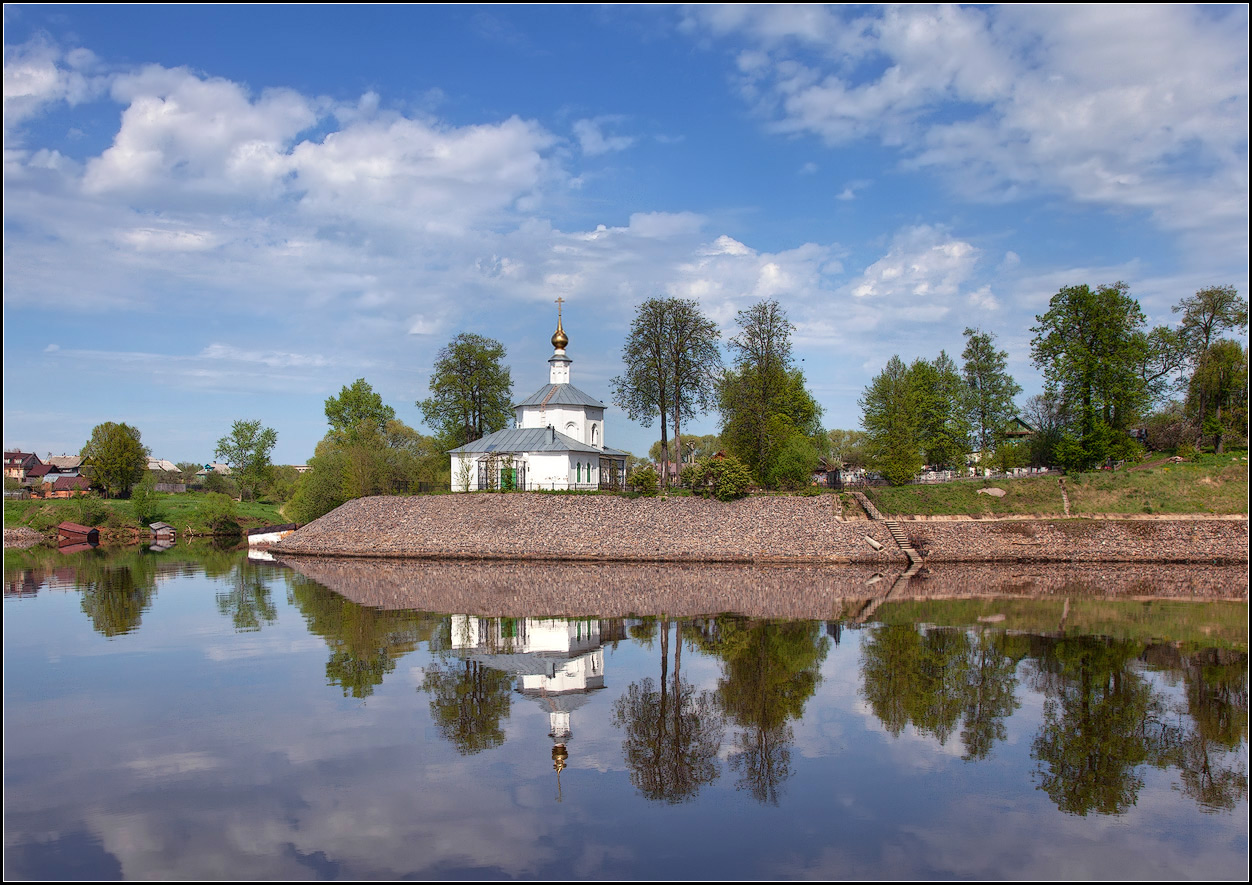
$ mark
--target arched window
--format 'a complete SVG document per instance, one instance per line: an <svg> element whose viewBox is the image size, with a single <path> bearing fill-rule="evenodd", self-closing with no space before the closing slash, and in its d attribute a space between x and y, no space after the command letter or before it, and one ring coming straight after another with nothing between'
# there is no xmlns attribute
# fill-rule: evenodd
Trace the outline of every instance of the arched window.
<svg viewBox="0 0 1252 885"><path fill-rule="evenodd" d="M591 430L591 445L599 445L598 440L598 425L592 423Z"/></svg>
<svg viewBox="0 0 1252 885"><path fill-rule="evenodd" d="M582 482L581 473L581 467L582 467L581 463L576 463L577 471L577 482Z"/></svg>

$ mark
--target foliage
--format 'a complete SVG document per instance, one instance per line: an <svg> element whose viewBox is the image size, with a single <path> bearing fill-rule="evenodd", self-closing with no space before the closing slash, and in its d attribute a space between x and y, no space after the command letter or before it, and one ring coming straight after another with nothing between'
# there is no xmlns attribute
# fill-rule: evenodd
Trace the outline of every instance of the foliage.
<svg viewBox="0 0 1252 885"><path fill-rule="evenodd" d="M682 463L693 463L702 458L711 457L724 448L719 434L698 435L687 434L682 437L681 444L682 448L681 459ZM653 442L648 454L651 463L659 463L662 459L661 441Z"/></svg>
<svg viewBox="0 0 1252 885"><path fill-rule="evenodd" d="M723 501L730 501L747 496L751 482L751 475L746 466L734 456L729 455L722 458L706 458L689 467L683 474L684 483L689 483L693 491L706 497L714 497Z"/></svg>
<svg viewBox="0 0 1252 885"><path fill-rule="evenodd" d="M867 448L868 444L868 435L862 430L833 429L828 431L831 456L834 465L846 469L857 469L865 467L868 462Z"/></svg>
<svg viewBox="0 0 1252 885"><path fill-rule="evenodd" d="M125 497L144 474L150 453L148 448L142 445L140 430L123 423L106 422L93 428L91 436L80 452L84 462L84 469L94 485L102 489L106 495Z"/></svg>
<svg viewBox="0 0 1252 885"><path fill-rule="evenodd" d="M217 441L215 452L215 457L224 459L231 468L233 477L243 495L254 497L258 488L268 480L270 467L270 453L277 441L277 432L271 428L263 428L259 420L238 420L233 423L231 433Z"/></svg>
<svg viewBox="0 0 1252 885"><path fill-rule="evenodd" d="M300 476L289 506L292 517L300 522L309 522L329 512L349 500L364 496L395 494L414 491L422 483L434 484L446 482L449 468L436 440L419 433L399 420L390 419L382 430L359 423L353 436L332 431L318 444L308 470Z"/></svg>
<svg viewBox="0 0 1252 885"><path fill-rule="evenodd" d="M819 464L819 454L810 440L798 434L791 435L778 452L764 479L767 486L774 489L791 490L808 488L812 485L814 468Z"/></svg>
<svg viewBox="0 0 1252 885"><path fill-rule="evenodd" d="M1007 371L1007 351L995 350L993 334L967 327L964 331L967 343L962 355L964 379L968 390L968 419L980 451L988 451L995 442L995 433L1014 416L1014 398L1023 391Z"/></svg>
<svg viewBox="0 0 1252 885"><path fill-rule="evenodd" d="M677 458L681 461L681 425L683 418L705 413L714 399L721 366L721 357L717 345L720 335L716 323L704 316L696 300L672 298L662 299L652 298L638 307L622 356L626 369L624 374L613 379L614 401L630 418L648 427L656 416L661 419L661 441L657 460L663 464L662 476L666 484L671 456L668 441L668 419L672 417Z"/></svg>
<svg viewBox="0 0 1252 885"><path fill-rule="evenodd" d="M898 356L893 356L881 373L872 380L859 401L862 411L862 424L865 429L868 466L882 474L894 486L911 481L921 469L923 462L919 441L919 430L914 401L914 390L910 373Z"/></svg>
<svg viewBox="0 0 1252 885"><path fill-rule="evenodd" d="M350 386L345 385L338 396L325 399L325 414L333 432L354 440L362 429L370 429L382 433L388 421L395 419L395 409L384 405L381 398L363 378L359 378Z"/></svg>
<svg viewBox="0 0 1252 885"><path fill-rule="evenodd" d="M157 505L158 499L155 487L155 479L149 471L132 490L130 501L131 509L135 518L140 525L147 525L156 520L158 513Z"/></svg>
<svg viewBox="0 0 1252 885"><path fill-rule="evenodd" d="M795 437L807 437L814 447L826 448L820 424L821 409L806 388L802 371L793 364L790 339L794 329L778 302L769 299L739 312L737 319L742 331L729 342L735 357L734 368L724 373L718 390L718 404L722 421L721 435L727 449L747 466L749 473L770 486L777 459Z"/></svg>
<svg viewBox="0 0 1252 885"><path fill-rule="evenodd" d="M626 485L628 490L647 496L655 496L658 492L659 480L656 470L650 466L635 468L627 477Z"/></svg>
<svg viewBox="0 0 1252 885"><path fill-rule="evenodd" d="M915 360L908 371L912 408L917 418L918 440L926 463L935 468L958 469L964 465L970 450L969 394L968 389L955 364L943 350L934 361Z"/></svg>
<svg viewBox="0 0 1252 885"><path fill-rule="evenodd" d="M1175 451L1185 440L1188 446L1196 439L1196 433L1185 413L1183 405L1176 401L1170 401L1149 416L1144 423L1146 434L1146 446L1151 451Z"/></svg>
<svg viewBox="0 0 1252 885"><path fill-rule="evenodd" d="M1177 368L1177 339L1166 330L1143 331L1145 319L1138 302L1130 296L1127 285L1121 282L1092 290L1086 285L1064 287L1051 299L1048 312L1036 317L1038 324L1033 327L1032 358L1035 366L1044 370L1047 394L1057 398L1067 434L1056 446L1058 462L1067 469L1085 469L1122 454L1126 432L1161 390L1159 382Z"/></svg>
<svg viewBox="0 0 1252 885"><path fill-rule="evenodd" d="M1188 386L1187 404L1189 412L1200 425L1202 436L1211 437L1214 450L1221 453L1225 438L1229 437L1246 444L1247 436L1249 392L1248 377L1248 352L1246 347L1231 339L1219 339L1204 350L1198 358Z"/></svg>
<svg viewBox="0 0 1252 885"><path fill-rule="evenodd" d="M507 351L499 341L464 331L438 352L429 383L430 397L417 403L427 425L435 430L443 451L461 446L507 426L513 417L511 397L512 385L510 370L502 365Z"/></svg>
<svg viewBox="0 0 1252 885"><path fill-rule="evenodd" d="M197 509L197 517L214 535L239 535L241 530L237 520L235 502L228 496L218 493L205 493Z"/></svg>

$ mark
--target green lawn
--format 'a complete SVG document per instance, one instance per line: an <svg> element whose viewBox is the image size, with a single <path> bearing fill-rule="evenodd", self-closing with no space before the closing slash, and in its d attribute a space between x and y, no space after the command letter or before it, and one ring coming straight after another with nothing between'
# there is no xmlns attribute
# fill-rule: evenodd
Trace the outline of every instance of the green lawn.
<svg viewBox="0 0 1252 885"><path fill-rule="evenodd" d="M1194 461L1172 464L1162 457L1123 469L1074 474L1063 477L1072 516L1104 514L1222 514L1248 514L1248 467L1246 449L1220 455L1204 454ZM1058 476L1035 477L968 480L937 484L871 488L865 493L885 515L1061 516L1065 515ZM979 488L1001 488L1007 493L1002 498L976 493Z"/></svg>
<svg viewBox="0 0 1252 885"><path fill-rule="evenodd" d="M3 509L4 525L8 527L27 526L42 532L52 530L59 522L68 521L108 529L146 528L146 523L142 527L133 513L130 501L90 496L76 499L35 499L24 501L5 500ZM212 535L199 511L205 499L201 493L157 494L156 516L146 522L164 521L173 526L180 535ZM235 504L237 520L242 530L286 522L280 511L280 505L250 501Z"/></svg>

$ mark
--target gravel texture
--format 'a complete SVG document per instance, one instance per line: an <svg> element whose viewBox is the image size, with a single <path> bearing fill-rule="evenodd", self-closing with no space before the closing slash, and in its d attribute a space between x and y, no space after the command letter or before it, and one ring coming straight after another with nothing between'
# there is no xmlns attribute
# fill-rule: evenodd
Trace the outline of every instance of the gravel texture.
<svg viewBox="0 0 1252 885"><path fill-rule="evenodd" d="M364 498L352 501L295 532L272 549L279 554L557 562L671 562L904 565L905 558L881 520L841 520L829 496L752 497L729 503L690 497L637 498L516 493ZM1244 519L1108 520L899 520L913 546L927 562L1116 562L1248 563L1248 522ZM875 551L867 536L883 546Z"/></svg>
<svg viewBox="0 0 1252 885"><path fill-rule="evenodd" d="M904 563L904 557L884 525L866 520L839 520L830 497L754 497L731 502L691 498L638 498L517 493L363 498L348 503L304 527L274 546L274 552L321 555L565 561L779 563ZM876 551L864 538L874 537L883 547Z"/></svg>

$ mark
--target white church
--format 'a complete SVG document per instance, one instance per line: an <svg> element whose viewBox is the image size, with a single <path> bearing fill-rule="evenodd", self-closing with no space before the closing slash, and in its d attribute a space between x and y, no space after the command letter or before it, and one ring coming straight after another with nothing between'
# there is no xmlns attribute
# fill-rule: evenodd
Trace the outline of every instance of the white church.
<svg viewBox="0 0 1252 885"><path fill-rule="evenodd" d="M565 490L624 489L628 453L604 446L604 403L570 384L571 359L565 354L568 338L563 329L558 298L558 327L551 339L555 351L549 360L550 382L515 405L515 426L488 435L450 451L452 491L509 490Z"/></svg>

